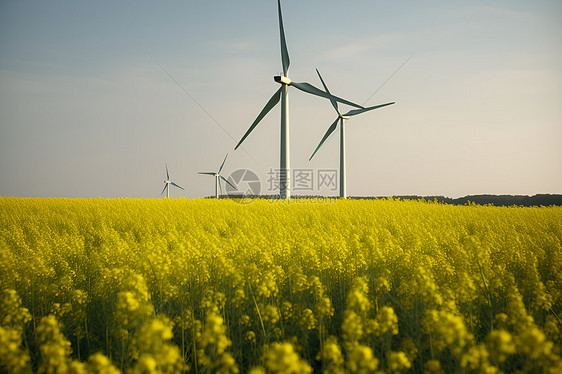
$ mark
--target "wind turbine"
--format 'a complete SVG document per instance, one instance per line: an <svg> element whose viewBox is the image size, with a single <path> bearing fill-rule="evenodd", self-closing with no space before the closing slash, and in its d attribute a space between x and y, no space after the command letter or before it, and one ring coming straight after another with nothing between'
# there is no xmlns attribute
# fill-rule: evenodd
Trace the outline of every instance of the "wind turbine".
<svg viewBox="0 0 562 374"><path fill-rule="evenodd" d="M340 113L337 102L331 98L331 102L338 115L335 121L330 126L309 160L311 160L322 145L335 130L339 121L340 125L340 198L347 198L346 187L346 174L345 151L345 136L344 121L351 117L368 111L380 108L394 104L394 102L358 109L351 110L344 114ZM316 70L319 77L327 93L331 93L328 88L318 70Z"/></svg>
<svg viewBox="0 0 562 374"><path fill-rule="evenodd" d="M274 77L275 82L280 83L281 86L270 99L234 149L236 150L264 117L274 107L281 101L281 116L280 157L280 198L285 199L290 199L290 158L289 135L288 104L288 87L292 86L304 92L346 104L358 108L364 107L332 95L306 82L300 83L294 82L289 79L288 74L290 60L286 43L281 10L280 0L278 0L278 14L280 34L281 50L281 55L283 71L283 75Z"/></svg>
<svg viewBox="0 0 562 374"><path fill-rule="evenodd" d="M166 179L164 182L165 185L163 191L162 189L161 196L166 190L166 197L169 198L169 189L170 189L169 185L172 185L181 189L184 190L184 188L171 181L169 175L168 169L166 163Z"/></svg>
<svg viewBox="0 0 562 374"><path fill-rule="evenodd" d="M219 187L222 195L222 188L220 183L220 179L224 180L227 183L233 188L236 190L236 187L220 174L227 158L229 154L227 154L224 159L218 171L219 172L201 172L197 173L200 174L211 175L215 177L215 198L217 199L219 198L218 189Z"/></svg>

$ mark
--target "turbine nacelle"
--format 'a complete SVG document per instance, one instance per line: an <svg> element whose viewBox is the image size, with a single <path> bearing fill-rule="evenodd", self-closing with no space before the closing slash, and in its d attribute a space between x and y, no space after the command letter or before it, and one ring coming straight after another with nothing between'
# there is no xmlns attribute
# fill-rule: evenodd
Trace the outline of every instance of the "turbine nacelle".
<svg viewBox="0 0 562 374"><path fill-rule="evenodd" d="M274 81L278 83L283 84L289 85L291 84L291 80L287 77L283 76L274 76Z"/></svg>

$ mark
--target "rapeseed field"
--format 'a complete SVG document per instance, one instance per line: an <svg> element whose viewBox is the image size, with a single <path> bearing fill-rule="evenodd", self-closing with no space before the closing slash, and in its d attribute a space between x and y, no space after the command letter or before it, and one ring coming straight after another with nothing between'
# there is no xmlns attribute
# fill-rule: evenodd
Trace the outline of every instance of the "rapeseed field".
<svg viewBox="0 0 562 374"><path fill-rule="evenodd" d="M244 205L228 199L48 199L0 198L0 371L19 373L298 373L499 373L504 372L561 373L562 251L562 207L531 207L455 206L422 201L378 200L294 200L290 202L259 200Z"/></svg>

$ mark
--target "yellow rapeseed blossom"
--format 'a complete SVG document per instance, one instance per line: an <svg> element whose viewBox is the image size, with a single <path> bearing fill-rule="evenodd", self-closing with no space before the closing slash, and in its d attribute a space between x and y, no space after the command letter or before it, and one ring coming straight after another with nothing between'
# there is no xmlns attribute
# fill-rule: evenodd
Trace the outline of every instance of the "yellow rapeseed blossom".
<svg viewBox="0 0 562 374"><path fill-rule="evenodd" d="M0 197L0 372L77 372L254 372L258 373L323 371L335 373L424 370L428 372L561 372L562 362L560 317L562 313L562 207L533 207L455 206L433 202L392 199L303 199L287 201L257 199L243 205L228 199L37 199Z"/></svg>
<svg viewBox="0 0 562 374"><path fill-rule="evenodd" d="M391 351L388 356L388 364L390 371L395 373L405 371L411 367L411 363L407 356L404 352L397 352Z"/></svg>
<svg viewBox="0 0 562 374"><path fill-rule="evenodd" d="M511 334L505 330L494 330L488 335L487 339L487 345L492 357L495 361L502 362L506 360L509 355L515 354L516 350L516 347Z"/></svg>
<svg viewBox="0 0 562 374"><path fill-rule="evenodd" d="M111 362L106 356L99 352L89 356L87 367L89 372L101 374L119 374L120 372Z"/></svg>
<svg viewBox="0 0 562 374"><path fill-rule="evenodd" d="M348 354L346 366L350 373L365 374L369 373L373 373L377 367L379 363L378 359L374 357L373 353L371 348L360 344L355 344L352 348Z"/></svg>
<svg viewBox="0 0 562 374"><path fill-rule="evenodd" d="M36 337L40 347L41 357L41 363L39 367L39 372L44 373L53 373L66 372L70 361L71 345L60 331L59 324L54 315L49 315L42 318L36 330Z"/></svg>
<svg viewBox="0 0 562 374"><path fill-rule="evenodd" d="M22 337L20 332L13 328L0 326L0 368L1 368L9 372L18 373L23 373L28 372L30 368L29 365L30 358L28 352L22 348Z"/></svg>
<svg viewBox="0 0 562 374"><path fill-rule="evenodd" d="M352 346L357 342L363 337L363 324L360 316L355 313L355 312L350 310L346 310L344 314L344 320L342 324L342 336L345 344L348 348Z"/></svg>
<svg viewBox="0 0 562 374"><path fill-rule="evenodd" d="M307 308L302 312L301 319L302 326L304 326L307 330L311 330L316 328L317 326L317 321L312 310Z"/></svg>
<svg viewBox="0 0 562 374"><path fill-rule="evenodd" d="M330 374L341 374L345 373L343 366L344 364L344 359L336 337L334 336L329 336L325 342L322 350L317 357L317 360L321 360L323 364L323 372Z"/></svg>
<svg viewBox="0 0 562 374"><path fill-rule="evenodd" d="M9 327L21 333L25 324L31 320L31 316L28 309L21 306L21 299L15 290L11 289L5 289L3 292L0 307L0 325L4 327Z"/></svg>
<svg viewBox="0 0 562 374"><path fill-rule="evenodd" d="M252 343L256 343L256 335L254 331L248 331L247 333L246 331L245 339L248 341Z"/></svg>
<svg viewBox="0 0 562 374"><path fill-rule="evenodd" d="M267 304L265 307L260 308L263 320L272 324L278 323L279 319L279 312L276 306Z"/></svg>
<svg viewBox="0 0 562 374"><path fill-rule="evenodd" d="M263 358L267 371L273 374L286 374L311 373L312 369L308 363L299 357L300 356L296 353L292 344L288 342L283 342L279 343L273 343L267 348Z"/></svg>
<svg viewBox="0 0 562 374"><path fill-rule="evenodd" d="M553 343L547 340L545 334L535 326L532 326L521 333L516 341L517 345L517 351L527 355L533 359L537 359L548 356L551 352L553 347Z"/></svg>
<svg viewBox="0 0 562 374"><path fill-rule="evenodd" d="M384 334L388 332L393 335L398 335L398 319L392 307L384 306L378 312L375 320L377 324L378 330L376 333L380 335Z"/></svg>
<svg viewBox="0 0 562 374"><path fill-rule="evenodd" d="M428 310L424 318L423 323L424 330L432 336L432 342L439 351L441 351L448 347L451 349L454 354L460 354L462 350L471 338L471 336L467 331L464 323L462 317L458 316L446 311Z"/></svg>
<svg viewBox="0 0 562 374"><path fill-rule="evenodd" d="M212 307L208 307L206 316L199 340L200 349L198 353L199 364L211 371L223 373L239 373L238 367L232 356L226 349L231 346L232 342L226 335L226 327L223 318L217 314L218 308Z"/></svg>
<svg viewBox="0 0 562 374"><path fill-rule="evenodd" d="M498 369L494 366L490 364L489 357L489 353L487 350L485 345L481 343L475 346L470 347L466 353L462 357L461 366L468 367L473 370L477 370L481 373L494 374L498 372Z"/></svg>
<svg viewBox="0 0 562 374"><path fill-rule="evenodd" d="M440 362L437 360L428 360L424 365L425 369L424 373L429 374L444 374L444 370L442 370Z"/></svg>
<svg viewBox="0 0 562 374"><path fill-rule="evenodd" d="M0 368L15 373L22 373L29 372L30 368L30 357L28 351L23 346L22 335L24 331L25 324L30 321L31 317L27 308L21 307L21 300L14 289L6 289L3 293L0 306Z"/></svg>
<svg viewBox="0 0 562 374"><path fill-rule="evenodd" d="M365 278L361 277L356 277L353 282L352 288L347 297L347 308L355 311L358 313L364 313L371 309L372 307L370 300L368 298L368 287Z"/></svg>

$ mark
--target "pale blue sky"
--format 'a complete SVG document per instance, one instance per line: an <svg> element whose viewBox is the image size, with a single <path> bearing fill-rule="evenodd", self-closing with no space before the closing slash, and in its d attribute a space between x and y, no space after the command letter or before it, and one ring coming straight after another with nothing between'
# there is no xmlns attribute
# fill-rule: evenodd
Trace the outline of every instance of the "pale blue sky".
<svg viewBox="0 0 562 374"><path fill-rule="evenodd" d="M226 153L230 153L223 175L243 167L253 169L266 185L268 169L279 167L279 109L274 109L244 142L244 150L232 150L277 87L272 77L281 71L279 36L275 0L134 2L0 1L0 196L84 197L158 197L161 191L167 162L173 180L187 190L172 190L172 196L199 197L213 194L213 179L195 173L217 169ZM333 93L362 104L410 55L416 54L366 105L395 101L396 105L356 117L347 124L348 195L434 195L562 193L562 3L558 1L352 1L284 0L282 5L291 64L290 78L321 86L313 69L319 68ZM310 163L308 158L335 117L330 102L290 89L291 167L297 169L334 169L338 167L339 138L332 135ZM149 56L153 56L227 131L222 130Z"/></svg>

